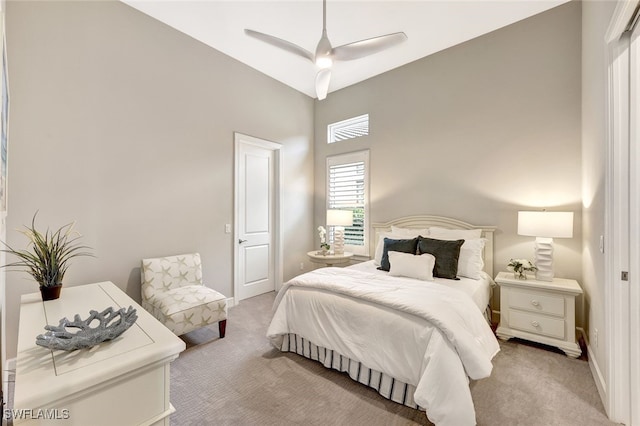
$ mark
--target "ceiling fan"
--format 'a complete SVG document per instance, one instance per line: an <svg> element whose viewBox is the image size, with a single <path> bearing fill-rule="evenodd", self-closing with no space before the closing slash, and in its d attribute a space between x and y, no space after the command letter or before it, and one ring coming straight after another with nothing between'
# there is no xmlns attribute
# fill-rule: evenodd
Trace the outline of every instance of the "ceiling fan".
<svg viewBox="0 0 640 426"><path fill-rule="evenodd" d="M331 67L334 61L347 61L361 58L381 51L405 41L407 37L404 32L398 32L362 40L333 48L327 36L326 23L326 0L323 0L323 24L322 35L316 48L315 54L291 42L266 34L245 28L245 33L250 36L289 52L310 60L316 64L320 69L316 76L315 83L316 92L318 100L323 100L327 97L331 74Z"/></svg>

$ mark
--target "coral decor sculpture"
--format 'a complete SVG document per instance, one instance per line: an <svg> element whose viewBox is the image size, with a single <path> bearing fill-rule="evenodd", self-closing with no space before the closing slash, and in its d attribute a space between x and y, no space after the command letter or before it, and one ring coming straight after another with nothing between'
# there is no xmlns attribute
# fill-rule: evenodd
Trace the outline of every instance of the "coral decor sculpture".
<svg viewBox="0 0 640 426"><path fill-rule="evenodd" d="M36 337L36 344L45 348L69 351L91 347L105 341L115 339L136 322L137 318L136 310L131 306L126 311L124 307L116 311L112 306L99 313L94 310L90 310L90 316L85 320L81 320L79 314L74 315L74 321L69 321L66 317L60 320L59 326L46 325L44 328L47 332ZM96 327L91 327L91 323L97 320L100 324ZM77 332L70 331L67 329L79 328Z"/></svg>

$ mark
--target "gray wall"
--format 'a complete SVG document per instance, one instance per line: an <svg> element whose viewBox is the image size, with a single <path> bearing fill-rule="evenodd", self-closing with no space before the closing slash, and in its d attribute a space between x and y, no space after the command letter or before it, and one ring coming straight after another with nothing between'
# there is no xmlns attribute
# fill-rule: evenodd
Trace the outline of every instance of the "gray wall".
<svg viewBox="0 0 640 426"><path fill-rule="evenodd" d="M511 257L533 258L533 238L516 235L517 210L545 208L575 212L574 239L555 239L555 276L582 280L581 169L581 16L580 3L572 2L329 95L325 101L316 104L315 188L315 225L324 223L325 156L369 148L371 167L371 221L378 222L413 214L431 214L448 216L479 225L494 225L498 227L495 238L495 271L504 270ZM370 113L370 136L326 145L326 124L364 113Z"/></svg>
<svg viewBox="0 0 640 426"><path fill-rule="evenodd" d="M585 331L589 337L590 347L589 361L594 364L602 377L595 377L596 381L605 380L604 386L609 381L608 372L611 361L605 344L609 339L605 322L605 265L604 256L599 250L600 235L605 235L605 192L607 124L607 99L606 95L607 67L606 49L604 44L606 31L616 6L616 2L602 1L589 1L582 4L582 130L582 150L583 171L582 175L583 197L583 287L585 291L584 306ZM598 330L598 345L593 335Z"/></svg>
<svg viewBox="0 0 640 426"><path fill-rule="evenodd" d="M119 2L9 2L7 9L7 33L11 98L11 130L9 146L9 211L7 224L9 245L24 246L27 241L14 230L29 222L37 209L39 226L58 227L74 219L85 243L95 249L96 259L82 258L73 262L65 281L66 286L110 280L139 301L139 264L141 258L198 251L202 254L205 283L228 296L233 296L232 234L224 234L224 224L233 222L233 131L283 143L283 169L284 279L296 274L308 248L312 246L313 164L313 100ZM37 291L37 285L21 273L7 273L7 357L15 356L20 294Z"/></svg>

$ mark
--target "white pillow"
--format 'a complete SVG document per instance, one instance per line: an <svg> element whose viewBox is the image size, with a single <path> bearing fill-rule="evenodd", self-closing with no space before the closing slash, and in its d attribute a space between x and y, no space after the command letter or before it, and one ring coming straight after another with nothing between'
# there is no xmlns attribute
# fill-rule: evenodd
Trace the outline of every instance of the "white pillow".
<svg viewBox="0 0 640 426"><path fill-rule="evenodd" d="M484 267L483 254L484 246L485 248L486 239L482 238L474 239L465 240L465 243L461 246L458 264L458 275L474 279L481 279L483 274L482 273Z"/></svg>
<svg viewBox="0 0 640 426"><path fill-rule="evenodd" d="M390 251L388 253L390 265L389 275L413 278L428 281L433 281L433 271L435 264L435 258L432 254L415 255L400 252Z"/></svg>
<svg viewBox="0 0 640 426"><path fill-rule="evenodd" d="M397 240L404 239L410 239L420 236L418 235L427 236L428 232L428 229L419 229L403 228L399 228L392 226L392 232L382 232L378 234L378 240L375 251L374 256L374 263L376 266L380 266L384 250L384 238L397 239Z"/></svg>
<svg viewBox="0 0 640 426"><path fill-rule="evenodd" d="M381 265L381 259L383 254L384 242L384 238L392 234L388 233L379 233L378 235L378 239L374 255L374 263L377 267Z"/></svg>

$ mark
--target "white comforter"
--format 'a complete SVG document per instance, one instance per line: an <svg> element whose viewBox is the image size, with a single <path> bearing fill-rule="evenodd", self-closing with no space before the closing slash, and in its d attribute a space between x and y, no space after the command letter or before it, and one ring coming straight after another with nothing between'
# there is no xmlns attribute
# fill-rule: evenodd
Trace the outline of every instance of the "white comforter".
<svg viewBox="0 0 640 426"><path fill-rule="evenodd" d="M325 347L416 387L414 401L425 409L430 420L438 425L475 425L475 413L467 378L480 379L490 375L492 368L491 360L500 348L496 339L481 313L469 297L463 292L434 283L405 278L391 277L343 268L322 268L299 276L286 283L280 291L274 304L274 316L266 334L279 349L283 334L295 333L321 346Z"/></svg>

